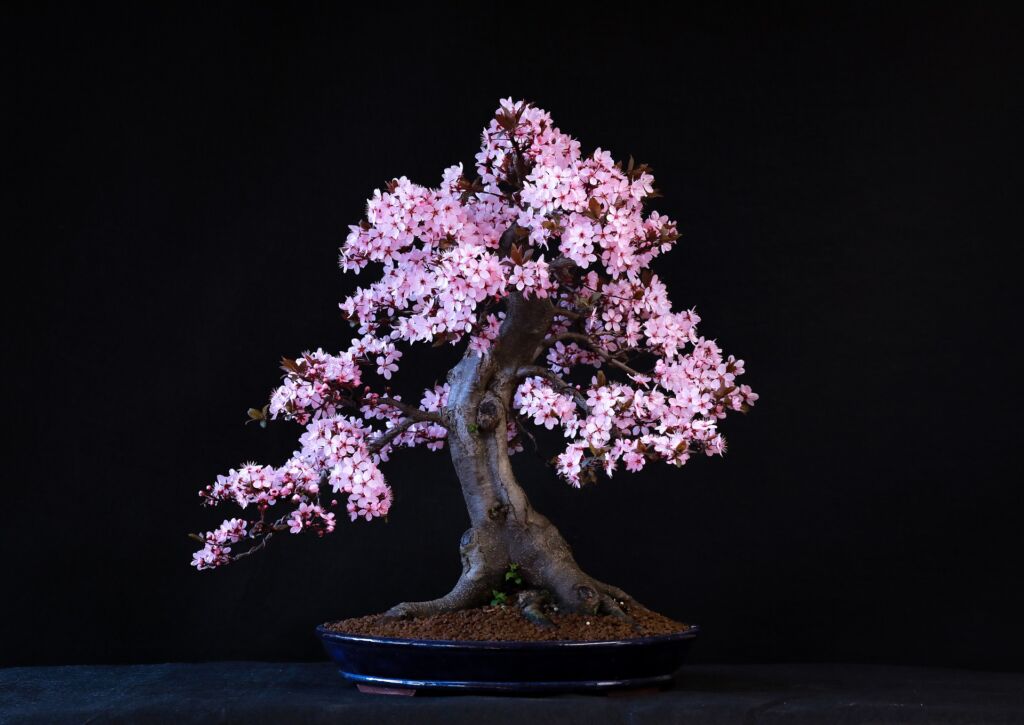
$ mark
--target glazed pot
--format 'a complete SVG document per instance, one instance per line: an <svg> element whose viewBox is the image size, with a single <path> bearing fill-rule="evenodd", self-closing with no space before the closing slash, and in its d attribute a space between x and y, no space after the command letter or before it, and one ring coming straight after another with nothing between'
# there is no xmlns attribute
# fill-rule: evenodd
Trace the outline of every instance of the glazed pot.
<svg viewBox="0 0 1024 725"><path fill-rule="evenodd" d="M443 690L509 692L567 692L660 687L671 683L673 674L682 664L699 628L695 626L676 634L610 641L551 641L529 642L477 641L446 641L386 638L338 633L319 626L317 632L328 654L337 664L343 676L364 690L375 691L395 690L407 694L417 690Z"/></svg>

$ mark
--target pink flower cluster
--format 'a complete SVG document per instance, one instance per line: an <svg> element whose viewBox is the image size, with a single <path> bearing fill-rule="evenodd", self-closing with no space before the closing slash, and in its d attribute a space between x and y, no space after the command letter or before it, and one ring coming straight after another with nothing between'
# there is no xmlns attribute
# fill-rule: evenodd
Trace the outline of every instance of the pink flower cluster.
<svg viewBox="0 0 1024 725"><path fill-rule="evenodd" d="M689 353L675 356L674 360L658 359L653 374L633 376L635 384L615 382L596 376L592 378L590 386L582 391L566 383L554 384L538 375L524 380L515 393L514 403L520 414L548 428L560 425L571 442L557 458L556 468L561 476L574 486L591 481L598 470L612 476L621 460L627 471L640 471L648 461L661 460L678 466L685 464L694 450L703 451L707 456L724 454L726 446L725 440L718 430L718 421L732 411L745 412L759 397L746 385L736 385L736 377L744 372L744 362L731 356L724 358L716 343L699 338ZM585 394L585 405L578 399Z"/></svg>
<svg viewBox="0 0 1024 725"><path fill-rule="evenodd" d="M534 297L539 298L545 298L557 287L550 276L548 267L542 254L537 260L528 260L520 264L514 265L508 279L508 287L513 287L522 294L524 298Z"/></svg>
<svg viewBox="0 0 1024 725"><path fill-rule="evenodd" d="M319 349L314 352L307 352L294 361L285 361L285 377L281 386L272 393L269 408L272 418L285 417L304 424L314 417L334 415L343 405L352 390L360 384L361 372L351 353L346 352L334 357Z"/></svg>
<svg viewBox="0 0 1024 725"><path fill-rule="evenodd" d="M230 559L231 543L236 543L246 536L247 522L241 519L233 518L225 521L216 529L206 533L204 547L200 550L194 553L192 565L201 570L212 568L227 563Z"/></svg>
<svg viewBox="0 0 1024 725"><path fill-rule="evenodd" d="M570 395L560 394L554 390L539 376L525 379L515 393L513 404L521 414L532 420L537 425L550 430L564 421L576 420L575 413L576 404Z"/></svg>
<svg viewBox="0 0 1024 725"><path fill-rule="evenodd" d="M315 530L321 535L332 532L335 527L335 513L326 512L321 505L303 502L291 514L287 521L290 533L296 534L306 530Z"/></svg>
<svg viewBox="0 0 1024 725"><path fill-rule="evenodd" d="M445 170L439 188L420 187L404 177L391 181L385 190L377 190L367 203L366 218L352 227L339 256L343 270L360 271L373 262L383 266L379 280L359 289L341 303L342 312L356 323L360 334L393 341L456 343L469 333L478 352L485 348L486 331L494 316L493 305L509 294L546 298L578 287L554 277L544 255L509 262L499 244L500 236L514 223L523 231L519 244L556 251L583 269L594 267L599 260L609 281L622 280L620 286L636 283L653 258L671 248L678 236L673 222L655 212L644 214L644 202L654 194L653 178L646 167L631 163L624 169L603 149L584 157L578 141L556 129L546 111L506 98L485 130L476 168L480 179L466 180L461 164ZM384 355L378 372L387 379L397 370L397 360Z"/></svg>

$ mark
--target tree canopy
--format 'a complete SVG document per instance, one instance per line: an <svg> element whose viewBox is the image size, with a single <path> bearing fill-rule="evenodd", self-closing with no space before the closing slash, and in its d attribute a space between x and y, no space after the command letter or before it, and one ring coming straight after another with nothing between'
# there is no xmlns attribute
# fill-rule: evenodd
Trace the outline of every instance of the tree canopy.
<svg viewBox="0 0 1024 725"><path fill-rule="evenodd" d="M527 424L564 430L566 445L553 461L560 477L577 487L620 469L637 472L655 460L681 466L694 454L722 455L727 447L718 425L731 411L745 412L758 398L749 386L737 383L745 364L697 332L700 319L693 309L674 312L665 284L650 269L651 262L677 244L677 223L646 207L657 195L649 166L617 160L600 148L584 156L579 141L555 128L548 113L529 103L505 99L484 131L472 178L461 164L444 169L438 188L417 185L404 177L392 180L368 200L365 219L352 226L340 252L343 271L380 270L380 277L339 303L357 333L348 349L334 354L320 349L283 361L284 378L263 411L250 411L253 419L284 418L304 426L299 450L280 467L249 464L233 469L199 492L206 504L232 503L256 513L252 518L230 518L214 531L195 536L203 545L192 561L199 570L219 566L261 548L275 532L327 534L336 527L335 510L344 509L352 520L386 516L393 497L380 467L397 448L423 445L434 451L445 447L447 384L437 385L407 400L384 389L400 369L404 345L426 342L436 346L465 344L466 354L484 357L504 329L508 299L544 300L554 308L551 326L528 366L521 368L507 426L508 451L521 450Z"/></svg>

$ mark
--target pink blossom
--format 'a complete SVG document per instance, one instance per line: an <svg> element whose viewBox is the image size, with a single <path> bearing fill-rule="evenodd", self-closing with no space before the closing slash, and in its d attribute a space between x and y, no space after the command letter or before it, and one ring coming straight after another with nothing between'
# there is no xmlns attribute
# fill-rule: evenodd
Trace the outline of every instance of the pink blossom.
<svg viewBox="0 0 1024 725"><path fill-rule="evenodd" d="M654 178L646 165L619 161L601 147L585 155L579 141L559 129L543 108L504 98L483 130L474 165L453 164L444 169L436 188L399 176L369 195L363 219L348 228L337 259L343 272L374 273L338 304L355 333L347 348L333 353L318 349L282 362L284 377L270 395L267 416L303 425L298 450L279 468L248 463L219 476L199 494L206 505L236 504L251 517L230 519L205 534L191 564L201 571L226 564L279 531L324 535L334 530L340 500L351 520L386 517L393 497L382 470L395 450L415 446L442 450L449 434L442 418L451 390L441 383L405 400L389 387L407 364L406 347L419 343L458 345L483 366L501 343L506 314L513 303L539 299L551 302L550 323L529 367L507 383L514 388L505 434L510 453L521 449L530 425L563 430L567 445L555 460L558 474L576 488L617 470L638 471L657 461L681 467L697 452L713 457L727 451L719 426L730 413L746 412L759 398L742 380L746 364L697 331L701 319L693 309L675 311L665 284L650 266L678 243L677 223L647 206L654 195ZM509 230L516 231L513 249L501 241ZM376 393L371 384L382 379L387 385Z"/></svg>
<svg viewBox="0 0 1024 725"><path fill-rule="evenodd" d="M520 265L515 265L508 279L508 284L523 294L527 298L531 297L546 298L555 287L555 283L550 278L548 266L542 254L537 260L529 260Z"/></svg>
<svg viewBox="0 0 1024 725"><path fill-rule="evenodd" d="M558 393L551 388L549 384L539 377L525 379L516 392L513 403L518 409L521 414L533 419L537 425L542 425L549 430L553 429L556 425L574 417L576 405L574 401L570 396Z"/></svg>

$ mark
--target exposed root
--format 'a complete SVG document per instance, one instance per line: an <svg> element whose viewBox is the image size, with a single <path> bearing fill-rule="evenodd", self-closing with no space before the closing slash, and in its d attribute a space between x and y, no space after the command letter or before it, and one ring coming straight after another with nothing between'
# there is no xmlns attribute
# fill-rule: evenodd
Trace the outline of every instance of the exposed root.
<svg viewBox="0 0 1024 725"><path fill-rule="evenodd" d="M636 599L626 592L616 586L593 580L596 586L618 603L622 607L627 608L631 606L642 606Z"/></svg>
<svg viewBox="0 0 1024 725"><path fill-rule="evenodd" d="M437 599L419 602L405 602L395 605L385 612L384 616L394 618L419 618L452 611L480 606L486 603L490 592L488 582L482 579L470 578L463 576L449 593Z"/></svg>
<svg viewBox="0 0 1024 725"><path fill-rule="evenodd" d="M554 596L546 589L526 589L518 593L514 603L527 620L538 626L545 627L556 626L546 611L552 607L561 611L612 616L639 627L629 612L630 606L637 603L618 588L609 586L583 575L579 581L568 588L572 593L570 598ZM484 577L463 576L449 594L437 599L419 602L403 602L389 609L384 616L394 618L418 618L486 605L491 595L492 580Z"/></svg>
<svg viewBox="0 0 1024 725"><path fill-rule="evenodd" d="M559 608L565 611L589 614L613 616L628 622L634 626L638 626L629 613L630 606L636 604L635 600L619 588L605 584L588 576L577 568L573 567L567 571L563 569L561 574L551 588Z"/></svg>
<svg viewBox="0 0 1024 725"><path fill-rule="evenodd" d="M544 627L553 627L554 624L543 608L549 603L550 599L546 591L533 589L521 591L517 596L516 603L525 618L536 625Z"/></svg>
<svg viewBox="0 0 1024 725"><path fill-rule="evenodd" d="M419 602L404 602L394 606L385 613L385 617L402 618L424 617L447 612L481 606L489 600L492 588L500 579L500 569L493 562L493 539L474 527L464 533L460 542L460 550L463 568L461 576L449 593L437 599Z"/></svg>
<svg viewBox="0 0 1024 725"><path fill-rule="evenodd" d="M462 575L449 593L437 599L419 602L405 602L392 607L384 616L395 618L420 618L453 611L483 606L490 600L493 590L502 588L510 561L519 562L525 588L518 592L513 603L527 620L541 627L555 626L548 613L553 610L569 613L612 616L635 625L629 611L635 600L619 588L594 579L581 570L564 540L546 520L534 513L532 522L526 525L510 522L503 515L489 515L487 522L469 529L463 536L460 545L463 567Z"/></svg>

